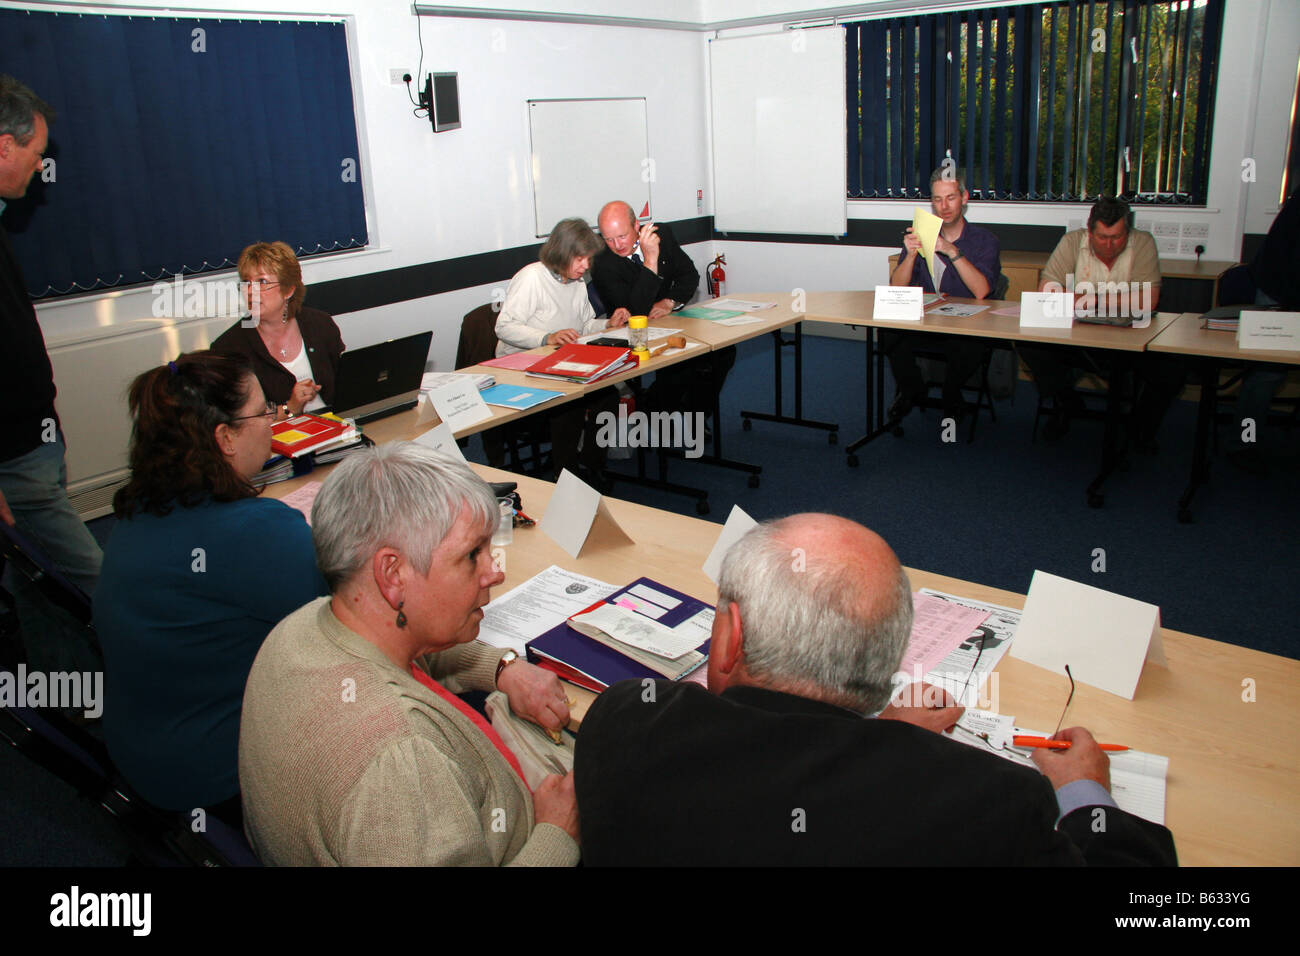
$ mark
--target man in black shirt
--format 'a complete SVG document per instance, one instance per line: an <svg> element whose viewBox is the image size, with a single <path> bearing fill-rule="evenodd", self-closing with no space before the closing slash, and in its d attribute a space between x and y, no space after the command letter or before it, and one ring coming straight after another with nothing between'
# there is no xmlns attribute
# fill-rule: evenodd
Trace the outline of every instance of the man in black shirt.
<svg viewBox="0 0 1300 956"><path fill-rule="evenodd" d="M1275 307L1285 311L1300 311L1300 190L1296 190L1282 207L1269 230L1264 243L1249 266L1257 292L1255 305L1262 307ZM1273 399L1284 384L1290 368L1280 365L1252 364L1245 370L1236 402L1236 412L1240 422L1241 446L1228 451L1228 459L1245 470L1255 474L1267 473L1269 466L1266 443L1260 441ZM1254 427L1246 427L1248 419Z"/></svg>
<svg viewBox="0 0 1300 956"><path fill-rule="evenodd" d="M56 389L40 326L7 233L0 223L0 340L0 405L7 421L0 435L0 519L37 543L71 580L91 595L99 575L102 551L67 499L63 438L54 404ZM11 77L0 75L0 215L5 201L23 197L32 178L41 168L53 109L27 87ZM83 670L87 662L83 650L55 636L62 628L58 614L17 574L11 575L30 663L35 671Z"/></svg>
<svg viewBox="0 0 1300 956"><path fill-rule="evenodd" d="M631 205L616 200L603 206L597 223L607 248L595 260L591 272L596 290L611 319L626 319L633 315L647 315L653 322L686 305L698 290L699 272L666 225L648 223L639 227ZM652 409L711 413L715 398L736 358L734 346L659 371L646 397Z"/></svg>

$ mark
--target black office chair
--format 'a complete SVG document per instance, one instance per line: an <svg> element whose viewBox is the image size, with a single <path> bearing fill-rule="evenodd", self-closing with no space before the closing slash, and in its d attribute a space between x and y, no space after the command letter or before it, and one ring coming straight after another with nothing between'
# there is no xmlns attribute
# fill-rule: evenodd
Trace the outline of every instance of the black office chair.
<svg viewBox="0 0 1300 956"><path fill-rule="evenodd" d="M1218 279L1216 306L1221 308L1234 306L1255 307L1258 288L1248 265L1236 265L1224 271ZM1240 425L1236 420L1236 388L1250 371L1252 365L1221 373L1216 390L1215 426L1211 431L1214 453L1219 453L1219 426L1225 424ZM1278 405L1290 406L1290 414L1281 413L1288 435L1300 415L1300 398L1284 396L1275 393L1270 404L1271 409ZM1277 421L1278 414L1271 410L1269 416L1270 421ZM1290 368L1279 367L1278 371L1291 372Z"/></svg>
<svg viewBox="0 0 1300 956"><path fill-rule="evenodd" d="M481 434L485 452L491 466L540 477L548 476L551 466L549 453L543 451L543 446L549 446L550 436L545 416L534 415L515 422L485 430ZM462 322L456 360L456 368L463 369L493 358L498 341L494 330L500 305L490 303L478 307L465 315Z"/></svg>
<svg viewBox="0 0 1300 956"><path fill-rule="evenodd" d="M962 387L963 392L974 392L975 396L968 435L968 443L974 440L980 410L987 410L994 424L997 420L990 381L990 370L995 349L1005 349L1010 353L1011 345L989 345L984 348L979 366ZM926 361L922 368L929 371L925 378L927 393L931 387L942 387L943 375L934 369L942 369L946 364L943 351L935 349L917 349L915 354ZM1009 286L1009 278L1004 274L1000 274L989 298L999 300L1005 296ZM901 434L901 429L896 429L895 434ZM932 406L927 400L927 408Z"/></svg>

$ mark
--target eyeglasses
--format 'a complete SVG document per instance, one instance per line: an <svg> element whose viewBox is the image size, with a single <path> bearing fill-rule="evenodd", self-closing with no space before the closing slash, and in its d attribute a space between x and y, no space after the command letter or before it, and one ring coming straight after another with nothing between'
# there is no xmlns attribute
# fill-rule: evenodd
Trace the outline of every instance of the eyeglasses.
<svg viewBox="0 0 1300 956"><path fill-rule="evenodd" d="M974 731L957 724L953 729L979 741L990 750L995 752L1002 751L1018 754L1022 753L1002 742L995 746L988 733ZM1068 663L1064 667L1070 686L1070 691L1055 730L1051 736L1053 740L1059 732L1064 721L1075 692L1075 683Z"/></svg>
<svg viewBox="0 0 1300 956"><path fill-rule="evenodd" d="M250 419L263 418L273 421L277 413L277 406L273 403L268 401L264 412L252 415L244 416L237 416L231 419L232 422Z"/></svg>

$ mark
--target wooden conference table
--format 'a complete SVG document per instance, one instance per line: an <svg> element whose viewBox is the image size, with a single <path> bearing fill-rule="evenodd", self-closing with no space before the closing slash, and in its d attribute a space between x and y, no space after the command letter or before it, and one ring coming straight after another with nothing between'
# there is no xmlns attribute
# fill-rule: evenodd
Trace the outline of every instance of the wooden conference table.
<svg viewBox="0 0 1300 956"><path fill-rule="evenodd" d="M1267 363L1300 366L1300 350L1258 350L1242 349L1237 346L1235 332L1205 329L1202 315L1189 313L1180 316L1149 343L1149 351L1183 355L1196 362L1200 391L1193 461L1189 482L1178 502L1178 517L1181 523L1191 521L1190 505L1197 488L1208 478L1209 464L1208 447L1221 368L1224 364Z"/></svg>
<svg viewBox="0 0 1300 956"><path fill-rule="evenodd" d="M1051 256L1051 252L1036 252L1012 250L1002 250L1000 254L1001 271L1009 279L1009 291L1014 299L1018 299L1019 293L1039 291L1041 283L1041 274ZM1159 265L1162 279L1200 280L1211 284L1209 301L1216 304L1220 276L1225 272L1239 263L1230 261L1167 259L1160 259ZM890 275L897 266L898 257L896 253L889 257Z"/></svg>
<svg viewBox="0 0 1300 956"><path fill-rule="evenodd" d="M1098 737L1169 757L1165 822L1174 833L1182 865L1300 865L1300 759L1295 741L1300 738L1300 662L1165 629L1162 633L1169 669L1148 664L1133 702L1080 684L1069 709L1068 722L1089 727ZM634 543L590 541L577 560L572 559L538 528L516 529L513 543L506 547L504 592L553 564L621 586L643 574L712 603L717 591L700 568L721 530L721 525L609 498L610 511ZM997 669L997 708L1027 727L1054 727L1069 693L1067 678L1006 656ZM909 568L912 588L928 587L1020 609L1024 596ZM474 464L484 479L516 481L528 513L538 519L546 511L553 484ZM367 425L367 433L380 442L423 432L409 412ZM325 467L304 478L271 486L267 493L278 497L328 473ZM1253 682L1252 701L1243 700L1245 680Z"/></svg>

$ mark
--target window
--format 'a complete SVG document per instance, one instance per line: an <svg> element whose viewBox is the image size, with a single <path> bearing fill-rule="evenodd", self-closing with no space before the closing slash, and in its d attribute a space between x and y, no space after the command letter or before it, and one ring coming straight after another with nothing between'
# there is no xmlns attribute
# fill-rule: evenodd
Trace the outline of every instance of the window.
<svg viewBox="0 0 1300 956"><path fill-rule="evenodd" d="M1140 203L1205 204L1207 191L1210 135L1224 0L1070 0L1008 7L866 21L846 25L848 101L848 194L850 198L913 198L928 195L929 174L947 158L967 170L970 194L984 200L1081 202L1109 193Z"/></svg>
<svg viewBox="0 0 1300 956"><path fill-rule="evenodd" d="M190 19L143 16L61 14L0 9L0 68L31 88L57 111L44 173L36 175L25 199L10 202L3 215L32 296L39 298L113 288L231 267L247 243L283 239L301 255L365 246L367 235L351 77L343 22Z"/></svg>

